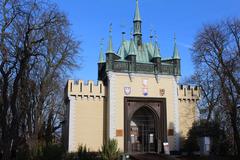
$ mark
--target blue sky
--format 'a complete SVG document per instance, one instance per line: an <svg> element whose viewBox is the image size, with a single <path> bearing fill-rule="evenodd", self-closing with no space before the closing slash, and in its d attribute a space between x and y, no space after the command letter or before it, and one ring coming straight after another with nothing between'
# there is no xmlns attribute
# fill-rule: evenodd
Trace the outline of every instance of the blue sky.
<svg viewBox="0 0 240 160"><path fill-rule="evenodd" d="M173 39L174 33L176 33L177 43L181 58L182 75L182 79L191 75L194 70L190 54L190 48L196 35L201 29L204 24L214 23L226 18L240 16L240 0L139 0L139 4L142 21L142 25L143 41L149 41L150 29L154 30L157 34L162 57L165 58L171 57L173 52ZM113 46L115 51L117 51L120 45L121 39L121 32L124 31L127 33L125 38L130 39L130 32L133 27L133 19L135 7L135 0L52 0L57 3L60 9L67 14L71 24L71 29L75 38L81 41L81 50L79 50L82 57L82 67L73 71L70 75L70 78L75 80L82 79L86 81L89 80L97 81L97 63L99 55L100 45L100 40L104 37L104 44L103 48L106 52L107 47L109 24L112 23L113 27Z"/></svg>

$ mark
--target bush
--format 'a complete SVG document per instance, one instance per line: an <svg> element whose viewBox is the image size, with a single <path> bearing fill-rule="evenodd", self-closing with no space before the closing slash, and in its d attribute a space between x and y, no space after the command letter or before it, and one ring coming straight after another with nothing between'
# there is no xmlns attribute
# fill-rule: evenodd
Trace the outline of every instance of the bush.
<svg viewBox="0 0 240 160"><path fill-rule="evenodd" d="M78 148L77 154L78 158L78 160L93 160L94 158L90 152L89 153L89 149L87 149L86 145L82 146L84 145L80 145Z"/></svg>
<svg viewBox="0 0 240 160"><path fill-rule="evenodd" d="M43 151L42 160L54 160L52 159L61 160L63 158L64 152L64 147L62 145L58 144L52 144L50 145L49 145L43 148Z"/></svg>
<svg viewBox="0 0 240 160"><path fill-rule="evenodd" d="M114 160L118 159L118 158L120 154L120 153L117 142L115 139L109 139L106 144L102 145L100 153L100 155L102 159L103 160Z"/></svg>
<svg viewBox="0 0 240 160"><path fill-rule="evenodd" d="M30 149L29 150L29 146L26 144L25 144L21 146L17 149L16 158L16 160L49 160L56 159L60 160L64 158L63 157L65 152L64 147L60 144L51 144L47 146L41 144L37 144L34 148Z"/></svg>
<svg viewBox="0 0 240 160"><path fill-rule="evenodd" d="M186 152L190 155L192 155L194 151L199 151L199 147L197 139L198 138L194 135L189 135L187 139L184 144L184 148Z"/></svg>
<svg viewBox="0 0 240 160"><path fill-rule="evenodd" d="M77 155L78 154L74 153L70 152L72 153L66 153L64 160L76 160L77 159Z"/></svg>
<svg viewBox="0 0 240 160"><path fill-rule="evenodd" d="M211 137L211 153L215 155L226 155L230 152L229 151L230 146L228 141L227 140L224 130L221 129L219 124L215 122L209 122L205 121L201 120L203 121L195 122L192 127L189 131L187 140L185 141L184 148L189 154L191 154L195 151L198 151L199 149L198 143L197 139L200 137Z"/></svg>

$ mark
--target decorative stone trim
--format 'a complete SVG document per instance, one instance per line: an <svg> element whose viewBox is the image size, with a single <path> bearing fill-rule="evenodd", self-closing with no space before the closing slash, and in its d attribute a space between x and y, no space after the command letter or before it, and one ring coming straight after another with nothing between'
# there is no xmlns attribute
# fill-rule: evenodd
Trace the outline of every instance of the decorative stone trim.
<svg viewBox="0 0 240 160"><path fill-rule="evenodd" d="M74 96L68 96L69 100L69 107L68 105L69 109L69 134L68 132L69 137L68 144L68 151L71 152L76 151L74 150L75 148L75 143L74 139L75 135L74 136L76 125L74 122L75 122L76 113L75 109L75 105L76 97Z"/></svg>
<svg viewBox="0 0 240 160"><path fill-rule="evenodd" d="M179 80L179 77L175 76L173 79L173 105L174 109L173 107L174 115L174 136L175 146L175 150L179 151L177 150L179 150L180 137L179 133L180 135L179 122L179 113L178 98L177 92L178 86L177 84Z"/></svg>
<svg viewBox="0 0 240 160"><path fill-rule="evenodd" d="M108 112L108 135L110 139L116 138L116 107L117 109L116 102L116 90L115 92L116 86L116 77L114 72L109 71L108 73L107 71L108 81L108 94L109 92L108 101L108 108L107 106Z"/></svg>

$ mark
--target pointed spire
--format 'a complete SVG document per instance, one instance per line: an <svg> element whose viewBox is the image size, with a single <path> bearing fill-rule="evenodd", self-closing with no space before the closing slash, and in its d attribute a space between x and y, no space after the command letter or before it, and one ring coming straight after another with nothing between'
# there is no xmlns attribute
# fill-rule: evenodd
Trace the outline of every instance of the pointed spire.
<svg viewBox="0 0 240 160"><path fill-rule="evenodd" d="M136 49L132 36L132 31L131 33L131 37L129 49L129 54L127 55L136 55Z"/></svg>
<svg viewBox="0 0 240 160"><path fill-rule="evenodd" d="M140 13L139 8L138 0L136 0L136 8L134 17L134 21L141 21Z"/></svg>
<svg viewBox="0 0 240 160"><path fill-rule="evenodd" d="M108 46L107 53L114 53L112 43L112 24L111 22L109 29L109 41Z"/></svg>
<svg viewBox="0 0 240 160"><path fill-rule="evenodd" d="M117 53L118 53L118 54L121 58L121 60L124 60L125 56L125 34L126 34L123 30L122 35L122 40L121 45Z"/></svg>
<svg viewBox="0 0 240 160"><path fill-rule="evenodd" d="M99 63L104 63L104 57L102 48L103 44L103 39L101 39L100 44L100 48L99 59Z"/></svg>
<svg viewBox="0 0 240 160"><path fill-rule="evenodd" d="M176 39L176 34L174 34L174 48L173 55L173 59L180 59L179 53L177 48Z"/></svg>
<svg viewBox="0 0 240 160"><path fill-rule="evenodd" d="M154 53L153 57L155 58L160 57L158 58L162 57L160 55L160 50L158 46L157 40L157 36L155 32L155 42L154 49Z"/></svg>

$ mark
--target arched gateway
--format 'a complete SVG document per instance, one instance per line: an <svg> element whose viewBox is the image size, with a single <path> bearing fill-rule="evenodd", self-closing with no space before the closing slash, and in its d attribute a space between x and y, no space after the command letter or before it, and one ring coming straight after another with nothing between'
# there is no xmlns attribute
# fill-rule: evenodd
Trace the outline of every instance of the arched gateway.
<svg viewBox="0 0 240 160"><path fill-rule="evenodd" d="M94 84L94 82L89 80L87 84L81 80L77 82L69 80L66 87L65 98L66 109L63 130L63 138L66 149L70 152L77 151L78 146L82 144L87 146L91 151L97 152L108 139L117 139L119 149L125 153L150 152L161 152L162 148L163 142L167 142L169 147L169 151L174 153L180 150L182 146L181 137L185 138L194 121L197 114L196 109L196 103L199 98L199 91L198 87L184 86L177 84L181 74L181 62L175 38L174 39L173 54L171 58L166 58L161 56L159 47L157 42L152 40L153 36L150 35L151 40L149 42L143 41L141 28L142 22L138 2L136 0L136 8L133 21L133 34L129 40L124 38L124 31L122 41L117 52L114 51L112 39L112 27L110 27L108 44L106 54L101 50L99 55L98 70L98 84Z"/></svg>
<svg viewBox="0 0 240 160"><path fill-rule="evenodd" d="M131 142L131 149L129 149L133 152L157 152L157 146L158 132L156 124L159 118L157 116L149 107L145 106L143 106L134 113L130 121L130 129L129 134Z"/></svg>
<svg viewBox="0 0 240 160"><path fill-rule="evenodd" d="M166 141L166 114L165 99L159 98L160 99L154 98L136 98L126 97L125 100L125 151L130 153L147 152L162 152L162 145L161 147L162 142Z"/></svg>

